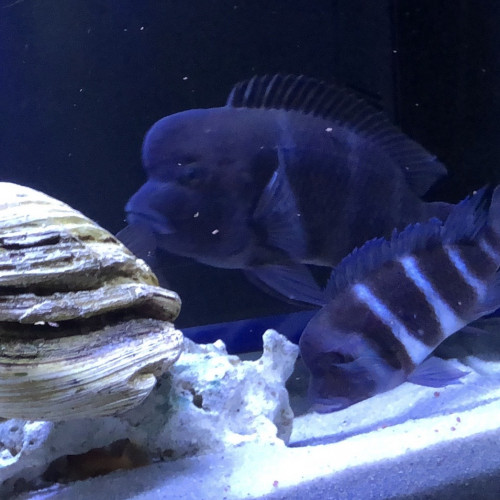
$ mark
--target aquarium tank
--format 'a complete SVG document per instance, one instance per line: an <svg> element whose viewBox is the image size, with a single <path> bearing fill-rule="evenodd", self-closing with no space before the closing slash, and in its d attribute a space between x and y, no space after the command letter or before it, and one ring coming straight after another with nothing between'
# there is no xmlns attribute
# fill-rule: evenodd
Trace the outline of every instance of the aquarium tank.
<svg viewBox="0 0 500 500"><path fill-rule="evenodd" d="M190 0L0 0L0 496L19 498L201 498L498 498L500 494L500 456L495 446L500 436L500 140L500 3L493 1L326 0L308 1Z"/></svg>

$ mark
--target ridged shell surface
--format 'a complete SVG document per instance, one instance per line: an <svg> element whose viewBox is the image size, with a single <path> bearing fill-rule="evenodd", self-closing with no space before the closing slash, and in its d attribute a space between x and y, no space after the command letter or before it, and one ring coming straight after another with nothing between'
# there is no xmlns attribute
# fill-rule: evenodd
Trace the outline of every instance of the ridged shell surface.
<svg viewBox="0 0 500 500"><path fill-rule="evenodd" d="M182 335L172 324L180 310L180 300L176 293L159 287L156 277L144 262L136 257L112 235L71 207L36 190L10 183L0 183L0 417L36 420L58 420L116 414L136 406L150 393L156 382L156 377L167 370L178 359L182 346Z"/></svg>

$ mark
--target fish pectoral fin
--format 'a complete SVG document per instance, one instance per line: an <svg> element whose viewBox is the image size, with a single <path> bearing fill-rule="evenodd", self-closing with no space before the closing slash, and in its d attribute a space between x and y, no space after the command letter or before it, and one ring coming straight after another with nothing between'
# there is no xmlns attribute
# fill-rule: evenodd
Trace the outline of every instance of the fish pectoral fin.
<svg viewBox="0 0 500 500"><path fill-rule="evenodd" d="M283 151L278 151L278 165L264 189L257 204L253 216L254 221L265 239L265 244L285 251L289 256L298 257L304 255L306 248L306 236L302 227L301 215L285 171Z"/></svg>
<svg viewBox="0 0 500 500"><path fill-rule="evenodd" d="M116 238L120 240L128 249L138 257L146 261L154 255L156 248L156 241L154 233L147 225L138 223L131 223L117 233Z"/></svg>
<svg viewBox="0 0 500 500"><path fill-rule="evenodd" d="M451 360L446 360L432 356L419 365L407 379L410 382L420 385L431 387L442 387L448 385L461 383L459 380L470 372L462 370L456 367Z"/></svg>
<svg viewBox="0 0 500 500"><path fill-rule="evenodd" d="M316 306L323 306L325 303L324 293L320 286L317 284L307 266L302 264L290 264L286 265L273 265L261 266L245 270L247 276L252 283L266 292L288 302L297 303L303 303Z"/></svg>

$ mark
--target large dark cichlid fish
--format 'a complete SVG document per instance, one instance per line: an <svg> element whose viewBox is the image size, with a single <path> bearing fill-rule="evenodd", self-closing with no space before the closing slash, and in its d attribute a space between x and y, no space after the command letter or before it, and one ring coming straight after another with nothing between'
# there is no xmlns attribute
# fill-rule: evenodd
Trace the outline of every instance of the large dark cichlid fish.
<svg viewBox="0 0 500 500"><path fill-rule="evenodd" d="M253 78L234 87L224 107L188 110L161 119L148 131L143 144L143 163L149 179L129 201L126 207L130 227L144 225L154 234L156 247L212 266L247 270L254 279L288 297L320 304L320 293L305 264L333 267L355 247L376 236L389 236L393 228L402 228L412 222L428 220L432 216L444 218L449 210L447 204L422 202L421 197L446 170L434 157L392 125L384 115L349 91L304 77L275 75Z"/></svg>
<svg viewBox="0 0 500 500"><path fill-rule="evenodd" d="M434 219L422 224L411 225L399 233L395 231L390 239L374 239L347 256L333 272L326 290L327 303L310 321L300 339L301 355L311 374L309 393L315 409L323 412L339 410L376 394L392 389L406 380L424 385L438 386L457 381L464 373L436 357L427 357L443 340L469 323L500 308L500 186L491 196L491 190L483 189L453 208L445 223Z"/></svg>

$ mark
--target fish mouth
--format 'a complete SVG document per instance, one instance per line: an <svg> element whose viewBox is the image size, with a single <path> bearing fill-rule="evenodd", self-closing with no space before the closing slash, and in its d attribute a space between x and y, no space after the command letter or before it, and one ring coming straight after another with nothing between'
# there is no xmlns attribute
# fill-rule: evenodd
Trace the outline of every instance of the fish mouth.
<svg viewBox="0 0 500 500"><path fill-rule="evenodd" d="M330 413L341 410L350 406L355 402L345 397L335 397L330 399L315 399L315 400L311 407L311 410L317 413Z"/></svg>
<svg viewBox="0 0 500 500"><path fill-rule="evenodd" d="M174 227L170 224L166 218L152 212L147 212L127 211L127 222L130 224L137 224L144 225L150 228L155 234L162 235L167 235L174 234L176 231Z"/></svg>

